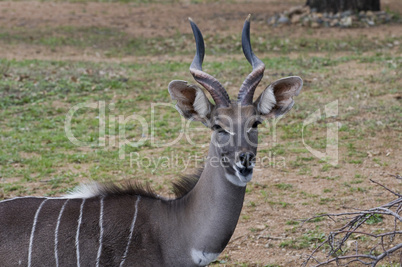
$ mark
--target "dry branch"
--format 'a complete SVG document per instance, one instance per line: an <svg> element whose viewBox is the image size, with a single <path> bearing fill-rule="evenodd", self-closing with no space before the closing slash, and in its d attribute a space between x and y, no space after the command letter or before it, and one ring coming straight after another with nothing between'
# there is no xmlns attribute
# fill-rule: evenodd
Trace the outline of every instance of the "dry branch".
<svg viewBox="0 0 402 267"><path fill-rule="evenodd" d="M335 263L339 266L347 266L353 263L358 263L369 266L374 266L381 261L396 254L398 250L400 254L399 261L402 266L402 195L375 181L371 180L370 181L380 186L397 197L388 203L378 207L365 210L353 209L355 211L336 214L324 214L313 217L305 221L306 222L318 217L327 217L336 222L340 220L347 221L343 226L329 234L326 240L319 245L307 258L301 266L307 266L308 262L313 262L317 266L322 266L331 263ZM393 223L392 228L382 233L372 233L362 230L369 220L378 219L380 215L385 218L393 218ZM351 240L355 242L355 248L353 253L348 253L348 244L350 247L350 241L347 242L353 234L369 237L376 242L370 245L369 252L365 253L359 252L359 247L358 240ZM316 253L326 247L329 247L329 252L324 260L318 260ZM398 179L400 176L393 176Z"/></svg>

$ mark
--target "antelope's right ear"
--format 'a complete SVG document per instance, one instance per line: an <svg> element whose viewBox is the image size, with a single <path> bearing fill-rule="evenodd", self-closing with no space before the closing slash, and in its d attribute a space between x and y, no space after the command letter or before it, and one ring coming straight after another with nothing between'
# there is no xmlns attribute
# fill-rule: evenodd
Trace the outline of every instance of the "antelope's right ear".
<svg viewBox="0 0 402 267"><path fill-rule="evenodd" d="M171 96L172 100L177 100L176 107L180 114L187 119L198 121L200 121L207 126L214 105L210 102L205 94L202 89L195 85L189 85L186 81L174 80L169 83L168 89Z"/></svg>
<svg viewBox="0 0 402 267"><path fill-rule="evenodd" d="M278 80L269 85L262 93L254 103L260 113L264 118L277 117L284 115L286 113L293 107L294 103L293 97L299 95L303 85L303 82L301 78L297 76L293 76L284 78Z"/></svg>

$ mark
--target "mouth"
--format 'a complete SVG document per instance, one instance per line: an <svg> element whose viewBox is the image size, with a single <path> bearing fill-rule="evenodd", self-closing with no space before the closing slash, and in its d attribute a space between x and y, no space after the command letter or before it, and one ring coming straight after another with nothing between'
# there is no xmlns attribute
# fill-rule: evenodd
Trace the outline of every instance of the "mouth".
<svg viewBox="0 0 402 267"><path fill-rule="evenodd" d="M226 177L228 181L237 186L241 187L245 187L250 180L251 182L253 170L254 165L253 165L248 168L246 168L237 164L234 164L228 173L226 173Z"/></svg>
<svg viewBox="0 0 402 267"><path fill-rule="evenodd" d="M239 180L244 183L250 182L252 178L253 170L253 166L250 168L236 166L237 164L234 166L233 166L236 175Z"/></svg>
<svg viewBox="0 0 402 267"><path fill-rule="evenodd" d="M238 172L243 176L245 177L252 174L253 170L253 168L248 168L242 167L244 168L238 168L237 166L235 167L237 172Z"/></svg>

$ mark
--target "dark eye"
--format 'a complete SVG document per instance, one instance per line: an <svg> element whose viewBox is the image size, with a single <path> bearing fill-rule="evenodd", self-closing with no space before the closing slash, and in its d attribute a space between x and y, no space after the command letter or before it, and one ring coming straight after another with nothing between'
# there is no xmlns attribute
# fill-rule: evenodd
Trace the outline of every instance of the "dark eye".
<svg viewBox="0 0 402 267"><path fill-rule="evenodd" d="M215 124L212 128L212 130L216 131L220 131L224 129L220 126L221 125Z"/></svg>
<svg viewBox="0 0 402 267"><path fill-rule="evenodd" d="M259 121L255 121L252 126L252 128L257 128L259 124L260 126L261 122Z"/></svg>
<svg viewBox="0 0 402 267"><path fill-rule="evenodd" d="M213 130L218 132L219 133L229 133L219 125L217 124L213 126L212 129Z"/></svg>

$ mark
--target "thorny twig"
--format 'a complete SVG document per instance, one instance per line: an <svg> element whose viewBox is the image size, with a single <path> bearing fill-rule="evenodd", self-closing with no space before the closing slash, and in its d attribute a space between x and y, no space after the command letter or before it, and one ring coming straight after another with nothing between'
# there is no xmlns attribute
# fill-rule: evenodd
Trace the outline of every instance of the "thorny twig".
<svg viewBox="0 0 402 267"><path fill-rule="evenodd" d="M374 266L378 263L397 251L402 249L402 218L401 214L402 210L402 195L377 182L370 179L370 181L382 187L398 198L378 207L366 210L353 209L355 211L336 214L324 214L313 217L305 221L306 222L318 217L327 217L336 222L336 218L340 217L348 221L345 225L330 233L325 241L318 245L312 253L307 258L301 266L306 266L311 261L315 263L315 266L322 266L331 263L336 263L337 266L347 266L353 263L358 263L369 266ZM359 228L366 224L368 220L377 218L378 215L392 217L394 222L392 231L376 234L362 231ZM356 246L354 253L350 255L346 254L350 245L346 242L353 234L357 234L377 240L377 244L373 245L368 253L359 253L358 240L355 240ZM315 254L326 246L329 246L329 251L325 261L320 261ZM400 263L402 266L402 250L400 253ZM400 175L394 177L400 180ZM394 240L398 240L395 244Z"/></svg>

